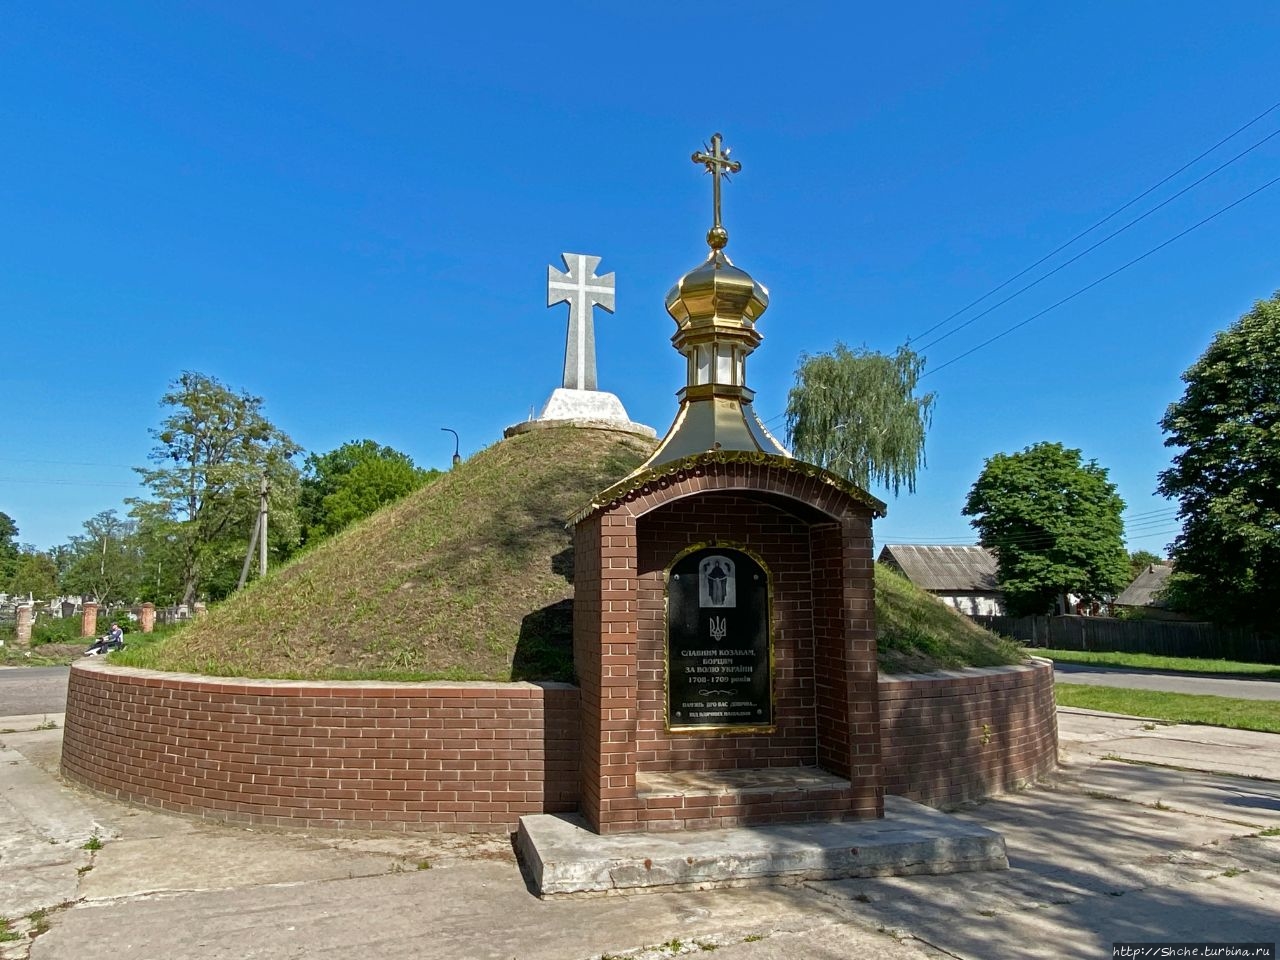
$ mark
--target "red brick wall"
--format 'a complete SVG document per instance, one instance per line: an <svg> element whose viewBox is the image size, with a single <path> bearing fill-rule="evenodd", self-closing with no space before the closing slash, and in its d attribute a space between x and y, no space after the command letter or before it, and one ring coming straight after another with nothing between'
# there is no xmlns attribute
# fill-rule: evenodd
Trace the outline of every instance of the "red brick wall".
<svg viewBox="0 0 1280 960"><path fill-rule="evenodd" d="M599 832L876 816L882 811L870 507L827 482L772 463L712 462L680 468L601 508L578 525L575 543L575 589L594 597L593 575L600 580L600 607L575 608L575 655L583 706L582 743L600 742L599 758L583 756L583 813ZM774 623L778 673L778 731L775 735L709 736L665 733L663 680L664 632L662 601L664 571L681 549L716 537L759 553L774 575ZM847 788L808 795L734 794L695 797L641 795L636 777L663 771L818 764L818 736L823 737L824 761L851 781ZM815 633L823 640L822 663L828 674L821 689L815 682ZM820 539L817 566L812 561L815 536Z"/></svg>
<svg viewBox="0 0 1280 960"><path fill-rule="evenodd" d="M603 624L601 536L601 518L592 517L578 524L575 529L573 629L575 664L587 663L601 655L600 632L586 629L587 625ZM602 727L601 712L603 708L601 695L602 671L587 671L577 670L580 691L578 733L576 740L580 745L581 769L598 769L602 762L603 745L594 732ZM579 776L580 805L587 810L598 810L601 805L601 781L597 778L584 778ZM582 735L592 730L590 737Z"/></svg>
<svg viewBox="0 0 1280 960"><path fill-rule="evenodd" d="M639 633L636 669L638 709L636 772L815 765L816 716L813 699L813 601L810 588L809 532L806 523L776 507L736 494L712 494L673 502L642 517L638 524ZM762 559L772 576L776 714L775 734L716 736L665 732L665 571L677 554L688 546L713 539L745 547Z"/></svg>
<svg viewBox="0 0 1280 960"><path fill-rule="evenodd" d="M1030 665L915 676L881 676L879 688L885 792L943 807L1022 786L1056 767L1058 748L1052 663L1037 660Z"/></svg>
<svg viewBox="0 0 1280 960"><path fill-rule="evenodd" d="M565 684L329 683L215 679L156 673L95 663L74 665L70 678L62 760L63 775L111 796L173 811L277 826L460 831L514 829L521 814L576 810L578 803L578 689Z"/></svg>
<svg viewBox="0 0 1280 960"><path fill-rule="evenodd" d="M282 826L459 831L513 829L523 813L572 811L579 805L579 691L561 684L330 684L204 679L87 663L72 668L63 746L63 772L67 777L113 797L181 813ZM1058 754L1051 665L879 678L883 766L886 791L942 807L1011 789L1052 770ZM755 815L807 815L846 806L849 799L824 793L800 801L760 800ZM682 823L701 827L748 814L715 798L691 797Z"/></svg>

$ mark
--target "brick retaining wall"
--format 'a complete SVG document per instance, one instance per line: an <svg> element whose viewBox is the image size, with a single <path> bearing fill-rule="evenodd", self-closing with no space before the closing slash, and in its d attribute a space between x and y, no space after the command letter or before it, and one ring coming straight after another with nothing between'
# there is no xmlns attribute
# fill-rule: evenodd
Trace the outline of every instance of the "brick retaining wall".
<svg viewBox="0 0 1280 960"><path fill-rule="evenodd" d="M1053 770L1057 762L1058 746L1052 662L1038 658L1028 665L954 671L915 676L880 676L882 748L885 792L942 807L1020 787Z"/></svg>
<svg viewBox="0 0 1280 960"><path fill-rule="evenodd" d="M513 830L521 814L576 810L578 798L578 689L567 684L491 683L330 683L221 679L138 670L91 662L73 665L70 677L62 759L63 775L116 798L218 819L292 827L464 831Z"/></svg>
<svg viewBox="0 0 1280 960"><path fill-rule="evenodd" d="M579 693L572 685L513 683L332 683L221 679L129 669L91 661L74 665L70 679L62 760L64 776L109 796L177 812L223 820L295 827L465 831L512 830L525 813L572 811L578 805ZM879 677L885 792L943 806L1016 787L1052 770L1058 756L1052 666L1042 660L1030 666L960 671L925 676Z"/></svg>

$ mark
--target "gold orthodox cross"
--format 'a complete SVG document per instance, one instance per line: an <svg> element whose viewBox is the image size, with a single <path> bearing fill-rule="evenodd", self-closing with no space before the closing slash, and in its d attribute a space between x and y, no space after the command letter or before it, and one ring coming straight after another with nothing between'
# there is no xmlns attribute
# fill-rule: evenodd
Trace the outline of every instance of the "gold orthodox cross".
<svg viewBox="0 0 1280 960"><path fill-rule="evenodd" d="M703 165L713 177L713 201L714 223L708 234L708 243L715 249L722 249L727 243L727 233L721 224L721 177L741 171L741 163L730 159L730 150L726 148L722 149L722 135L718 132L712 135L710 150L704 146L704 151L695 152L692 156L693 162Z"/></svg>

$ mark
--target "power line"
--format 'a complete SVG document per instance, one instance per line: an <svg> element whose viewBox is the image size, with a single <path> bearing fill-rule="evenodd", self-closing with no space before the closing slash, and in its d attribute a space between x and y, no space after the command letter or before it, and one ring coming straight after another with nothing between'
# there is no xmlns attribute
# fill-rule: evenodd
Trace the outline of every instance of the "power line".
<svg viewBox="0 0 1280 960"><path fill-rule="evenodd" d="M1131 513L1127 512L1123 514L1131 519L1139 519L1160 514L1176 513L1179 508L1172 506L1166 506L1161 508L1139 513Z"/></svg>
<svg viewBox="0 0 1280 960"><path fill-rule="evenodd" d="M897 535L892 542L899 544L914 544L948 546L964 546L977 545L980 536L976 533L966 536L928 537L914 536L907 534ZM1030 530L1002 537L1002 542L1018 545L1031 545L1054 537L1053 532L1041 530ZM1181 527L1139 531L1126 526L1122 536L1129 539L1131 536L1144 538L1164 534L1171 531L1180 533ZM1162 524L1168 524L1168 519Z"/></svg>
<svg viewBox="0 0 1280 960"><path fill-rule="evenodd" d="M1138 263L1181 238L1201 227L1280 181L1278 176L1207 217L1105 275L1097 279L1051 305L938 366L921 374L921 379L937 372L993 343L1072 300Z"/></svg>
<svg viewBox="0 0 1280 960"><path fill-rule="evenodd" d="M1145 532L1137 534L1131 538L1136 541L1152 539L1158 537L1163 538L1182 533L1182 529L1178 527L1157 531Z"/></svg>
<svg viewBox="0 0 1280 960"><path fill-rule="evenodd" d="M136 469L132 465L92 462L56 460L25 458L0 457L0 463L31 463L47 465L59 465L115 468L128 469Z"/></svg>
<svg viewBox="0 0 1280 960"><path fill-rule="evenodd" d="M1131 267L1179 239L1208 223L1278 182L1280 177L1266 183L1100 278L969 350L922 374L922 378L940 370L1013 332ZM1073 263L1096 248L1161 208L1248 153L1280 134L1278 129L1153 208L1013 294L940 337L919 348L923 351L937 344ZM784 411L763 421L766 426L786 416Z"/></svg>
<svg viewBox="0 0 1280 960"><path fill-rule="evenodd" d="M999 291L1087 235L1183 172L1227 142L1280 107L1280 100L1249 121L1152 186L1130 200L1102 219L1076 235L1021 271L918 335L915 339L920 339Z"/></svg>
<svg viewBox="0 0 1280 960"><path fill-rule="evenodd" d="M0 477L0 482L9 483L48 485L88 486L138 488L139 484L107 481L58 479L50 478L22 478Z"/></svg>
<svg viewBox="0 0 1280 960"><path fill-rule="evenodd" d="M1135 523L1125 523L1126 530L1131 530L1148 529L1154 527L1166 525L1176 520L1174 516L1165 516Z"/></svg>
<svg viewBox="0 0 1280 960"><path fill-rule="evenodd" d="M939 336L920 347L916 352L921 353L946 339L1053 276L1156 212L1254 150L1280 134L1280 128L1167 198L1163 201L1062 263L1012 294L975 315L946 333Z"/></svg>
<svg viewBox="0 0 1280 960"><path fill-rule="evenodd" d="M1171 507L1166 509L1142 514L1123 514L1130 522L1145 523L1151 522L1155 520L1166 519L1177 515L1180 509Z"/></svg>

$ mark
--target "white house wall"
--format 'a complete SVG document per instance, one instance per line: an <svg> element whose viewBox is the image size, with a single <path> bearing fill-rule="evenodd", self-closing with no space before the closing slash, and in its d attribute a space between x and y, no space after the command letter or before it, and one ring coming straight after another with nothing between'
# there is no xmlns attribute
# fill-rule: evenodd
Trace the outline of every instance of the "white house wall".
<svg viewBox="0 0 1280 960"><path fill-rule="evenodd" d="M937 598L947 605L968 616L1000 616L1006 614L1002 599L985 595L963 594L936 594Z"/></svg>

